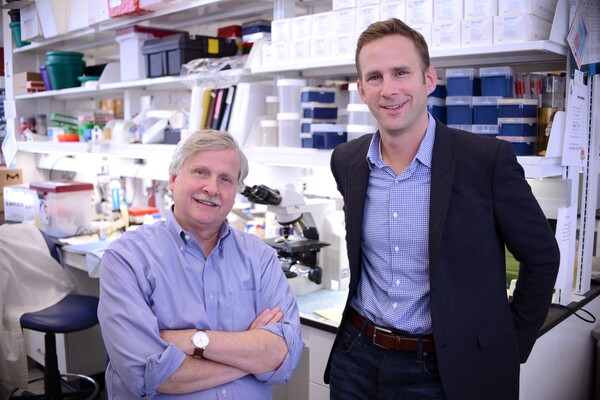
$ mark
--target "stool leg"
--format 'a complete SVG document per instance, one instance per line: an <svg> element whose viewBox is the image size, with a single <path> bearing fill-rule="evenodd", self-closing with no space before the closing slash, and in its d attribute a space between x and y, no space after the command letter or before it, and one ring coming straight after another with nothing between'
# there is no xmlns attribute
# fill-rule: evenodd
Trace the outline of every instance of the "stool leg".
<svg viewBox="0 0 600 400"><path fill-rule="evenodd" d="M45 361L44 384L44 388L47 400L57 400L62 399L61 382L61 378L58 366L55 333L45 333Z"/></svg>

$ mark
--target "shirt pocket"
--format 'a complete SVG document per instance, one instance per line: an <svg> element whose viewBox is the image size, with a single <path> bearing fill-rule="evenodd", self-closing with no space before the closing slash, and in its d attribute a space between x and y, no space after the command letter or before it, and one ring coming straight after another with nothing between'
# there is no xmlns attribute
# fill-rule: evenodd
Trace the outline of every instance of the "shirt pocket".
<svg viewBox="0 0 600 400"><path fill-rule="evenodd" d="M238 332L247 330L250 325L257 315L257 302L258 292L251 290L237 290L239 291L230 292L226 294L220 303L220 307L219 312L223 326L220 328L226 331Z"/></svg>

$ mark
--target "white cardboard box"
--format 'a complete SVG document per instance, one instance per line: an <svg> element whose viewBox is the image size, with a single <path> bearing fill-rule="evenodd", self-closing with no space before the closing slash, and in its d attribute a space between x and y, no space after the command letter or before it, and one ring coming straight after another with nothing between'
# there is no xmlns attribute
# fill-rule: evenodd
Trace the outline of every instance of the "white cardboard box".
<svg viewBox="0 0 600 400"><path fill-rule="evenodd" d="M498 16L494 18L494 44L519 42L541 40L548 40L552 24L532 14L517 14L519 15Z"/></svg>
<svg viewBox="0 0 600 400"><path fill-rule="evenodd" d="M312 28L311 37L317 37L323 35L329 36L333 35L333 12L329 11L327 12L317 13L312 15Z"/></svg>
<svg viewBox="0 0 600 400"><path fill-rule="evenodd" d="M21 222L34 221L37 214L39 214L39 202L37 192L29 189L28 184L21 184L17 185L4 186L3 190L4 210L4 217L6 221Z"/></svg>
<svg viewBox="0 0 600 400"><path fill-rule="evenodd" d="M349 9L344 9L332 11L333 26L333 35L344 34L354 34L356 26L356 8L347 8Z"/></svg>
<svg viewBox="0 0 600 400"><path fill-rule="evenodd" d="M20 16L21 38L22 41L34 41L43 38L43 34L41 26L39 21L37 9L35 2L28 5L20 9Z"/></svg>
<svg viewBox="0 0 600 400"><path fill-rule="evenodd" d="M535 15L547 21L552 22L553 20L557 5L557 0L498 0L498 15L500 16L511 15L519 13L526 13Z"/></svg>
<svg viewBox="0 0 600 400"><path fill-rule="evenodd" d="M49 38L66 33L67 31L67 0L36 0L36 4L38 13L38 16L43 32L45 38Z"/></svg>
<svg viewBox="0 0 600 400"><path fill-rule="evenodd" d="M438 49L457 48L461 47L461 20L456 20L452 21L440 21L432 23L432 37L431 44L433 49Z"/></svg>
<svg viewBox="0 0 600 400"><path fill-rule="evenodd" d="M356 26L355 31L357 36L361 34L371 23L379 21L380 17L380 4L374 5L368 5L356 8Z"/></svg>
<svg viewBox="0 0 600 400"><path fill-rule="evenodd" d="M491 46L493 43L493 17L489 16L487 17L471 18L462 20L461 35L461 43L462 47L487 46Z"/></svg>
<svg viewBox="0 0 600 400"><path fill-rule="evenodd" d="M440 21L457 20L461 20L463 17L463 0L434 0L433 7L433 14L434 22Z"/></svg>
<svg viewBox="0 0 600 400"><path fill-rule="evenodd" d="M108 5L108 1L104 0L88 0L88 24L93 25L107 20L110 18L109 13Z"/></svg>
<svg viewBox="0 0 600 400"><path fill-rule="evenodd" d="M305 39L311 37L312 33L312 15L305 15L303 16L295 17L291 18L291 40L293 41Z"/></svg>
<svg viewBox="0 0 600 400"><path fill-rule="evenodd" d="M271 24L271 39L274 43L285 42L289 42L291 39L291 28L292 22L291 24L292 18L282 18L284 19L273 20Z"/></svg>
<svg viewBox="0 0 600 400"><path fill-rule="evenodd" d="M466 19L470 18L489 17L498 16L498 0L464 0L464 14L463 18Z"/></svg>
<svg viewBox="0 0 600 400"><path fill-rule="evenodd" d="M386 20L392 18L396 18L404 21L406 18L406 0L393 0L391 1L385 1L381 2L380 7L380 20Z"/></svg>
<svg viewBox="0 0 600 400"><path fill-rule="evenodd" d="M415 24L429 24L433 22L433 0L406 0L406 21L411 27Z"/></svg>

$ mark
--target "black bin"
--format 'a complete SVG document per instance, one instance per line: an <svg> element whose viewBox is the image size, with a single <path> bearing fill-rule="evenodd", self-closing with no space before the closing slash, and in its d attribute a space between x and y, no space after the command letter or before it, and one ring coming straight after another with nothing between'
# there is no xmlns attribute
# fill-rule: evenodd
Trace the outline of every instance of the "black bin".
<svg viewBox="0 0 600 400"><path fill-rule="evenodd" d="M238 50L235 42L222 38L197 35L192 35L188 33L180 33L163 37L145 41L142 47L142 52L146 59L146 74L148 78L164 76L175 76L180 74L181 66L189 61L200 58L216 58L236 55Z"/></svg>

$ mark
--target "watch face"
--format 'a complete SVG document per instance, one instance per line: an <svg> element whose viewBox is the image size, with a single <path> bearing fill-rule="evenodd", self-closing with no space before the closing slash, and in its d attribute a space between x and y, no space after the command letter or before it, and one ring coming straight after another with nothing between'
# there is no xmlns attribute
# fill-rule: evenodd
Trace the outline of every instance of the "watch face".
<svg viewBox="0 0 600 400"><path fill-rule="evenodd" d="M192 337L192 341L194 345L198 348L204 349L209 343L209 338L206 332L202 331L197 331Z"/></svg>

